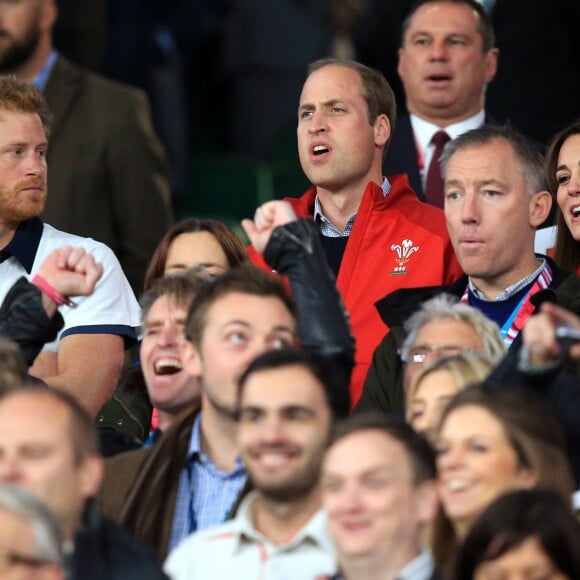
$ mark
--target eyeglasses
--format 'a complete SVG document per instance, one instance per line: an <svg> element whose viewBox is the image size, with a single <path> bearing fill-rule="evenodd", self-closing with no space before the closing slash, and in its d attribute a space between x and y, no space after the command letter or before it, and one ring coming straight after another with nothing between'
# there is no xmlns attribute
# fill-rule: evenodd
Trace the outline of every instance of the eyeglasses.
<svg viewBox="0 0 580 580"><path fill-rule="evenodd" d="M6 550L0 548L0 570L5 570L10 566L23 565L37 568L49 564L47 561L34 557Z"/></svg>
<svg viewBox="0 0 580 580"><path fill-rule="evenodd" d="M403 363L407 364L422 365L431 354L435 353L437 358L445 356L454 356L466 352L472 352L473 348L467 348L463 346L450 344L442 345L432 345L425 344L415 346L407 350L399 349L398 353Z"/></svg>

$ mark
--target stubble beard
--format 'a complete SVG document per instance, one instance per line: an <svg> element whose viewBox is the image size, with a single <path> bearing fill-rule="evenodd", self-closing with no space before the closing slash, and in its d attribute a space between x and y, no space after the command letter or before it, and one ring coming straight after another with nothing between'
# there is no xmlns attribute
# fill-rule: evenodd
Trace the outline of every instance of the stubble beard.
<svg viewBox="0 0 580 580"><path fill-rule="evenodd" d="M306 497L318 486L320 475L320 466L323 454L321 453L310 459L303 469L289 477L285 481L281 481L275 484L269 484L254 477L251 464L248 461L247 469L250 480L252 480L256 488L264 498L273 502L282 504L291 503Z"/></svg>
<svg viewBox="0 0 580 580"><path fill-rule="evenodd" d="M46 184L43 184L44 190L43 194L39 194L32 200L27 200L23 202L18 198L21 193L22 185L20 184L9 190L0 187L0 217L3 222L17 225L24 221L40 215L44 209L46 198Z"/></svg>
<svg viewBox="0 0 580 580"><path fill-rule="evenodd" d="M32 56L37 49L40 41L40 32L33 27L21 40L16 39L10 34L5 31L0 30L0 70L3 74L16 72L32 58Z"/></svg>
<svg viewBox="0 0 580 580"><path fill-rule="evenodd" d="M319 479L319 474L317 469L315 474L312 472L299 474L290 480L275 486L269 486L266 484L262 484L258 481L254 481L256 488L265 499L277 503L291 503L306 497L317 487ZM253 480L251 472L249 474L250 479Z"/></svg>

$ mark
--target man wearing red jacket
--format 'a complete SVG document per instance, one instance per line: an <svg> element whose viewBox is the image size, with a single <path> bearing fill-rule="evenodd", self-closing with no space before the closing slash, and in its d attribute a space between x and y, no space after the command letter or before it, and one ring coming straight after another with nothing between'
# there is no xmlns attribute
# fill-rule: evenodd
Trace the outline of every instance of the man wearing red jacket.
<svg viewBox="0 0 580 580"><path fill-rule="evenodd" d="M358 401L373 351L388 330L373 304L386 294L398 288L445 283L454 280L462 273L450 243L442 211L419 201L409 186L406 175L382 176L381 167L395 121L396 107L394 95L387 81L380 73L357 62L325 58L312 64L300 98L297 135L302 169L314 186L298 199L288 199L298 217L312 216L318 225L329 263L336 275L337 285L349 314L356 341L356 362L352 377L351 394L353 406ZM250 251L252 258L259 259Z"/></svg>

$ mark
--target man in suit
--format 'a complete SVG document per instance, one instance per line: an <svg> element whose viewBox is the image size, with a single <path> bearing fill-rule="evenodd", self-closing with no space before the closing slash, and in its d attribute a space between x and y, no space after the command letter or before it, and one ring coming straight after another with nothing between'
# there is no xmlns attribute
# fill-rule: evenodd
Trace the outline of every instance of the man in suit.
<svg viewBox="0 0 580 580"><path fill-rule="evenodd" d="M401 420L377 415L352 417L339 426L322 465L322 482L323 504L329 515L329 530L337 547L340 572L331 580L354 580L360 578L412 578L416 580L434 580L439 577L435 571L433 558L429 550L422 546L421 538L424 527L432 522L437 512L436 470L434 453L427 441Z"/></svg>
<svg viewBox="0 0 580 580"><path fill-rule="evenodd" d="M165 163L162 148L152 129L148 103L142 92L106 80L74 66L53 49L51 33L57 17L56 0L33 0L24 2L2 3L0 7L0 74L14 74L18 79L34 83L44 94L53 115L51 143L47 158L51 169L48 183L51 191L43 216L49 223L62 230L102 241L111 247L117 256L133 288L138 291L142 286L146 265L158 242L171 223L171 215Z"/></svg>
<svg viewBox="0 0 580 580"><path fill-rule="evenodd" d="M407 172L410 184L419 197L442 208L442 182L438 160L445 140L453 139L471 129L477 128L486 122L485 103L485 87L495 76L499 54L494 45L494 34L490 19L481 5L473 0L418 0L402 25L402 45L399 51L398 71L405 89L407 110L411 114L400 119L394 131L389 151L383 167L385 175Z"/></svg>

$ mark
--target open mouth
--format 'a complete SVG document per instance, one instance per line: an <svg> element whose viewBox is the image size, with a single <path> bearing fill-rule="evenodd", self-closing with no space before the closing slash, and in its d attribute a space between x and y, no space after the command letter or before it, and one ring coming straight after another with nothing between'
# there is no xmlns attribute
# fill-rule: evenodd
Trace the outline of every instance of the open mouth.
<svg viewBox="0 0 580 580"><path fill-rule="evenodd" d="M180 362L175 359L158 359L154 365L154 370L157 375L172 375L177 373L182 370L182 366Z"/></svg>
<svg viewBox="0 0 580 580"><path fill-rule="evenodd" d="M313 147L312 152L314 156L318 156L327 153L329 153L329 149L326 146L322 145L317 145Z"/></svg>
<svg viewBox="0 0 580 580"><path fill-rule="evenodd" d="M462 491L463 491L469 487L470 485L467 481L463 480L451 480L446 483L447 490L448 489L453 492Z"/></svg>
<svg viewBox="0 0 580 580"><path fill-rule="evenodd" d="M571 212L573 217L580 217L580 205L576 206L571 208Z"/></svg>
<svg viewBox="0 0 580 580"><path fill-rule="evenodd" d="M427 81L434 83L446 83L452 81L451 76L444 74L434 74L427 77Z"/></svg>

